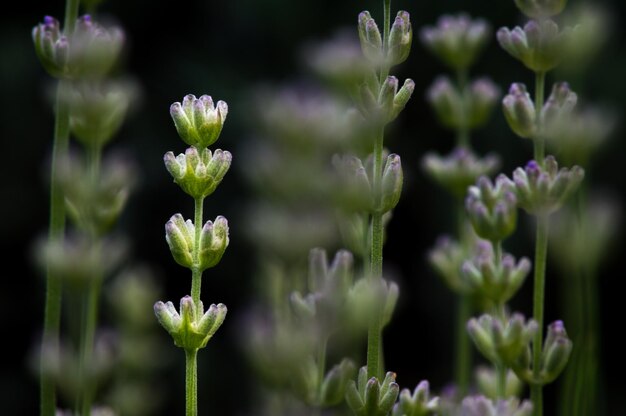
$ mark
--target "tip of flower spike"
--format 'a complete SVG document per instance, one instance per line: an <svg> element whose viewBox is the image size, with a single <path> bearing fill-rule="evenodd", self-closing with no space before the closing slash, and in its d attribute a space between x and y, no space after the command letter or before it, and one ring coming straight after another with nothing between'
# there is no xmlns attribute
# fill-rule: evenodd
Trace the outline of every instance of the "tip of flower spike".
<svg viewBox="0 0 626 416"><path fill-rule="evenodd" d="M528 162L526 166L526 170L530 170L534 171L539 170L539 166L537 162L534 160L532 160Z"/></svg>
<svg viewBox="0 0 626 416"><path fill-rule="evenodd" d="M53 25L55 23L56 19L54 17L47 15L44 18L44 24L47 25Z"/></svg>

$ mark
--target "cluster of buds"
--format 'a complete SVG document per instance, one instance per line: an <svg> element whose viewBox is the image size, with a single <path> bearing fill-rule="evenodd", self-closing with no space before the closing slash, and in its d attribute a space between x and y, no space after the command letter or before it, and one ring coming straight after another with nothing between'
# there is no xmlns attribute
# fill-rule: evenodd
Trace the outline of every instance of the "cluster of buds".
<svg viewBox="0 0 626 416"><path fill-rule="evenodd" d="M561 82L554 85L550 96L543 106L539 115L540 119L537 120L536 108L525 85L520 83L513 83L510 88L508 93L502 100L503 111L506 119L512 130L520 137L533 139L540 135L544 136L554 130L553 126L562 124L562 120L568 120L577 102L577 94L572 91L567 82Z"/></svg>
<svg viewBox="0 0 626 416"><path fill-rule="evenodd" d="M536 161L532 160L523 169L519 167L513 173L513 181L515 185L515 191L519 206L529 213L535 215L547 215L559 209L566 199L578 188L584 177L584 171L580 166L575 166L570 169L564 168L559 169L556 159L552 156L546 156L543 165L539 165Z"/></svg>
<svg viewBox="0 0 626 416"><path fill-rule="evenodd" d="M165 225L166 239L172 254L176 262L182 266L191 269L195 267L202 271L215 266L219 262L225 251L229 243L229 231L227 219L219 215L214 222L208 220L204 225L200 234L198 251L198 258L196 263L193 253L196 251L195 227L194 223L190 220L185 221L181 214L174 214Z"/></svg>
<svg viewBox="0 0 626 416"><path fill-rule="evenodd" d="M102 147L107 144L119 130L127 114L130 105L137 96L137 87L132 81L118 81L108 80L96 82L77 82L70 84L68 88L62 91L63 95L61 98L67 102L70 112L70 125L72 132L77 139L86 146Z"/></svg>
<svg viewBox="0 0 626 416"><path fill-rule="evenodd" d="M500 160L498 156L492 153L480 158L470 149L462 146L458 146L448 156L442 157L432 152L427 153L422 160L423 169L438 183L458 198L463 198L466 194L468 187L476 183L479 177L491 175L500 165Z"/></svg>
<svg viewBox="0 0 626 416"><path fill-rule="evenodd" d="M548 332L542 348L540 360L540 367L537 372L533 371L531 363L531 351L529 346L526 351L512 367L520 379L530 384L541 385L549 384L555 380L564 369L569 359L573 345L566 332L564 325L562 321L555 321L548 326Z"/></svg>
<svg viewBox="0 0 626 416"><path fill-rule="evenodd" d="M478 253L473 259L465 261L461 269L461 274L463 278L472 289L474 293L479 293L483 298L492 302L496 305L502 305L515 295L525 280L531 268L531 263L527 258L523 257L516 263L515 258L506 252L501 259L496 259L492 245L486 242L476 244L480 249Z"/></svg>
<svg viewBox="0 0 626 416"><path fill-rule="evenodd" d="M499 87L489 79L484 77L473 81L461 91L455 86L447 76L439 76L427 91L427 99L434 109L439 121L442 125L451 129L467 128L474 129L483 126L488 120L501 93Z"/></svg>
<svg viewBox="0 0 626 416"><path fill-rule="evenodd" d="M184 97L182 104L178 102L173 103L170 108L170 114L175 124L176 130L183 141L189 145L201 149L206 148L215 142L218 138L220 134L228 112L228 107L226 103L220 100L215 105L210 95L203 95L199 98L192 94L189 94Z"/></svg>
<svg viewBox="0 0 626 416"><path fill-rule="evenodd" d="M81 233L69 234L64 240L42 241L38 242L35 249L35 256L41 268L50 270L52 275L63 279L64 286L78 293L83 293L90 288L94 280L98 280L108 276L118 268L126 256L128 247L126 241L118 238L111 238L101 239L97 244L93 243L92 239Z"/></svg>
<svg viewBox="0 0 626 416"><path fill-rule="evenodd" d="M358 32L362 50L365 57L377 66L382 66L391 67L399 64L405 61L409 56L412 40L412 29L409 12L403 11L398 12L387 37L387 43L383 46L383 38L375 21L368 11L362 11L358 17Z"/></svg>
<svg viewBox="0 0 626 416"><path fill-rule="evenodd" d="M475 378L478 389L482 394L491 399L497 399L498 395L498 375L496 369L492 367L482 366L478 366L475 372ZM507 370L504 382L504 397L519 397L521 394L524 386L520 379L515 374L512 370Z"/></svg>
<svg viewBox="0 0 626 416"><path fill-rule="evenodd" d="M511 398L506 400L499 400L495 402L483 396L467 396L462 402L458 414L464 416L531 416L533 407L531 402L527 400L520 403L519 399L515 398Z"/></svg>
<svg viewBox="0 0 626 416"><path fill-rule="evenodd" d="M467 326L469 334L477 348L485 357L495 364L503 364L515 368L519 361L523 361L525 356L529 349L529 345L538 329L537 323L531 319L527 323L523 315L516 313L504 321L487 314L482 315L478 319L473 318L468 321Z"/></svg>
<svg viewBox="0 0 626 416"><path fill-rule="evenodd" d="M494 242L502 241L513 233L516 227L517 217L517 202L514 191L514 183L504 175L499 175L494 184L488 177L483 176L478 179L477 184L468 188L468 193L465 202L466 211L476 234L482 238Z"/></svg>
<svg viewBox="0 0 626 416"><path fill-rule="evenodd" d="M337 405L343 401L348 383L352 380L356 372L356 368L352 360L348 359L344 359L338 364L334 366L325 374L320 374L318 365L311 355L295 363L295 371L291 371L288 376L290 380L291 387L295 395L308 405L320 408L324 408Z"/></svg>
<svg viewBox="0 0 626 416"><path fill-rule="evenodd" d="M375 376L367 380L367 367L362 367L359 372L357 384L352 379L349 383L346 392L346 401L356 416L372 416L387 415L392 409L399 395L399 387L395 380L397 375L392 372L387 372L382 384Z"/></svg>
<svg viewBox="0 0 626 416"><path fill-rule="evenodd" d="M211 304L208 310L204 312L203 304L200 300L197 305L190 296L184 296L180 302L180 314L171 302L164 303L159 300L154 306L154 311L159 322L173 338L175 345L184 349L194 351L205 347L210 338L215 334L224 321L227 311L226 305L220 304Z"/></svg>
<svg viewBox="0 0 626 416"><path fill-rule="evenodd" d="M399 286L394 282L388 282L383 279L370 279L366 277L358 280L349 290L347 300L347 308L350 314L349 318L357 328L366 328L369 322L378 318L382 329L390 322L399 297Z"/></svg>
<svg viewBox="0 0 626 416"><path fill-rule="evenodd" d="M128 199L135 182L135 167L126 159L118 157L105 158L99 175L94 176L81 157L70 155L64 159L56 173L54 180L58 183L63 191L67 213L78 228L93 235L100 236L108 232L118 219Z"/></svg>
<svg viewBox="0 0 626 416"><path fill-rule="evenodd" d="M472 251L481 244L481 240L474 238L470 241L461 243L453 239L447 234L438 238L434 248L429 251L428 256L429 263L452 291L461 294L471 293L472 288L468 283L467 279L464 279L461 273L462 266L466 259L472 256Z"/></svg>
<svg viewBox="0 0 626 416"><path fill-rule="evenodd" d="M231 164L232 156L230 152L218 149L212 152L207 148L203 148L199 150L195 147L190 147L184 152L175 157L173 152L167 152L164 157L164 161L166 168L183 191L195 199L202 199L213 193L227 172Z"/></svg>
<svg viewBox="0 0 626 416"><path fill-rule="evenodd" d="M469 68L475 61L479 53L483 49L490 37L490 28L487 22L481 19L476 19L472 20L467 14L462 13L456 16L448 15L441 16L438 21L436 26L428 26L423 29L420 34L422 42L446 64L452 69L456 70Z"/></svg>
<svg viewBox="0 0 626 416"><path fill-rule="evenodd" d="M572 28L566 28L560 31L557 24L553 21L548 19L540 21L531 20L527 22L523 29L517 25L513 30L505 27L499 29L497 33L497 38L502 48L515 58L522 62L527 68L538 73L544 73L553 69L562 61L565 52L569 43L572 32Z"/></svg>
<svg viewBox="0 0 626 416"><path fill-rule="evenodd" d="M399 89L399 80L394 76L388 76L381 84L375 76L369 78L370 81L361 86L357 100L357 104L362 114L367 118L383 124L389 123L395 119L404 108L408 102L414 90L415 85L414 81L410 79L406 79L403 85Z"/></svg>
<svg viewBox="0 0 626 416"><path fill-rule="evenodd" d="M100 78L109 72L118 59L124 40L124 34L118 27L105 28L92 20L91 16L85 15L78 18L73 33L63 33L58 20L50 16L46 16L43 22L33 28L32 35L36 53L46 71L54 77L67 79L86 78Z"/></svg>
<svg viewBox="0 0 626 416"><path fill-rule="evenodd" d="M309 254L309 265L308 286L310 291L308 295L303 296L297 291L292 293L290 299L292 307L297 317L303 321L310 323L318 329L320 336L327 336L339 325L338 321L342 315L348 293L353 281L353 255L346 250L341 250L336 253L332 263L328 265L326 251L320 248L312 248Z"/></svg>
<svg viewBox="0 0 626 416"><path fill-rule="evenodd" d="M398 401L394 406L392 413L392 416L426 416L436 414L439 412L439 397L430 397L430 389L428 381L422 380L416 387L412 393L406 388L400 392Z"/></svg>
<svg viewBox="0 0 626 416"><path fill-rule="evenodd" d="M401 195L403 182L403 175L400 156L396 154L389 154L386 159L380 180L380 190L374 189L373 166L373 156L369 157L364 165L360 159L351 155L342 156L334 155L333 164L338 173L341 185L340 190L340 196L345 206L357 212L361 211L384 214L393 210L399 201Z"/></svg>

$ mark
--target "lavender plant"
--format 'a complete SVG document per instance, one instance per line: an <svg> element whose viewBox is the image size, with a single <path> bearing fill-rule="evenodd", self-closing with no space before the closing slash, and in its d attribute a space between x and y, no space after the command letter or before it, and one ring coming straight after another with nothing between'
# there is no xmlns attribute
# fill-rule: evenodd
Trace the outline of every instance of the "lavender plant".
<svg viewBox="0 0 626 416"><path fill-rule="evenodd" d="M118 131L125 117L135 89L133 85L105 78L116 63L125 38L120 27L103 27L89 15L78 17L79 1L68 1L63 31L55 18L48 16L31 31L36 53L46 71L58 80L55 111L55 133L52 156L50 215L49 235L46 243L41 243L38 248L39 259L47 275L47 284L43 339L41 351L41 415L53 415L57 412L56 386L67 394L67 403L73 402L75 414L89 415L106 367L97 344L98 309L104 278L115 272L122 258L124 244L112 241L111 231L123 209L134 181L134 168L128 161L110 158L102 161L103 149ZM61 308L63 291L68 296L71 345L62 348L60 339ZM85 156L71 155L68 151L71 133L82 147ZM76 227L66 236L66 214ZM65 375L65 366L76 370ZM65 386L58 383L64 373Z"/></svg>
<svg viewBox="0 0 626 416"><path fill-rule="evenodd" d="M462 277L461 270L462 263L475 251L478 238L468 227L468 218L463 206L467 188L475 183L478 178L492 174L500 165L499 157L491 153L480 159L472 149L470 132L486 125L500 95L499 88L486 76L468 83L470 69L488 42L491 29L486 20L480 18L472 19L466 12L456 15L442 15L435 26L425 26L420 33L423 44L454 73L455 82L447 76L439 76L427 91L427 98L442 126L456 133L455 147L448 156L442 157L432 152L427 153L423 159L423 166L427 174L455 198L457 221L456 237L444 236L439 238L435 247L429 253L430 263L447 284L458 295L455 370L455 382L461 398L468 392L472 364L469 340L465 330L465 325L475 307L473 299L475 295L474 285ZM481 237L499 240L488 228L493 228L495 219L492 214L490 226L486 211L483 218L470 217L472 224L483 223ZM515 217L511 217L510 208L504 208L509 213L500 217L497 221L508 220L509 228L515 226ZM488 211L494 209L494 195L490 195ZM492 185L483 182L483 190ZM507 227L500 227L503 232Z"/></svg>
<svg viewBox="0 0 626 416"><path fill-rule="evenodd" d="M173 152L167 152L164 157L165 166L181 189L194 199L194 220L185 220L181 213L173 215L165 226L166 240L175 261L180 265L192 271L191 294L182 297L178 312L172 302L157 301L154 305L154 311L159 322L173 338L174 344L185 351L186 416L198 415L197 352L204 348L222 324L228 310L224 304L211 304L206 311L200 297L203 272L219 263L229 243L228 221L222 216L203 224L203 209L204 199L214 192L230 167L232 156L229 152L218 149L213 152L208 149L219 137L228 112L228 105L222 100L215 104L210 96L204 95L198 98L191 94L184 97L183 103L176 102L170 106L170 113L180 138L190 147L176 157Z"/></svg>

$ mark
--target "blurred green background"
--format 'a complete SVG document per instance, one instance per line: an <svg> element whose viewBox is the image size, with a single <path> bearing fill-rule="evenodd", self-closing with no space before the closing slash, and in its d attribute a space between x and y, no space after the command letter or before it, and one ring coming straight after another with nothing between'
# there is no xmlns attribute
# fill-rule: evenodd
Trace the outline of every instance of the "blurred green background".
<svg viewBox="0 0 626 416"><path fill-rule="evenodd" d="M163 300L178 301L189 289L189 275L172 261L164 237L163 224L175 212L191 213L193 202L174 185L161 160L165 151L183 152L185 146L178 138L167 109L186 94L209 94L230 104L228 118L217 146L234 154L233 166L216 193L205 202L205 217L227 216L231 230L231 243L220 265L205 273L202 296L205 302L223 302L230 308L226 323L199 358L200 414L218 409L224 415L250 414L255 377L242 352L240 319L256 295L254 246L244 229L246 209L256 195L245 179L243 159L237 157L255 135L255 122L248 101L261 85L284 86L311 76L301 58L306 43L327 40L340 29L356 30L357 13L367 9L381 22L382 1L284 0L255 0L164 2L105 0L99 9L101 15L113 19L125 29L128 40L121 71L137 80L142 96L110 148L125 152L137 163L141 178L118 227L131 241L133 259L148 266L162 287ZM44 281L32 260L32 243L46 232L48 216L47 170L54 121L50 98L51 79L40 66L32 49L31 30L46 14L62 18L64 2L24 1L5 6L0 27L0 91L2 99L0 126L3 153L1 223L3 269L0 292L4 356L0 374L0 413L8 415L35 415L38 408L38 382L28 363L39 339L43 313ZM414 386L421 378L430 380L432 388L439 391L452 375L453 296L429 268L425 255L439 234L454 231L454 209L447 194L430 181L420 169L420 159L430 149L446 154L452 147L453 135L439 126L424 98L425 90L437 75L447 70L415 38L410 58L393 72L401 79L411 77L417 83L413 98L388 133L387 146L402 157L405 174L404 193L388 229L389 242L385 247L385 266L401 288L401 297L392 323L385 331L386 368L397 372L401 386ZM612 106L621 122L595 158L587 178L592 189L605 190L622 199L626 186L622 168L626 162L622 117L626 98L626 41L624 1L593 1L605 7L611 19L607 41L583 75L570 83L582 100ZM600 271L601 358L608 415L626 414L622 334L624 308L621 224L614 245ZM415 33L423 26L434 24L441 14L465 11L473 17L484 17L495 28L523 23L513 1L478 1L442 0L434 2L394 0L391 8L409 10ZM479 154L493 149L503 157L503 172L509 174L532 156L531 143L513 136L498 108L488 126L475 134L472 141ZM489 75L505 92L511 82L533 83L530 73L498 46L494 37L472 71L472 76ZM184 370L181 352L173 351L175 364L162 376L167 388L163 414L179 414L184 402ZM562 277L549 266L546 323L559 318L561 297L558 290ZM532 233L522 220L511 244L514 254L532 257ZM519 310L531 315L530 278L512 304ZM166 333L161 331L163 345L175 349ZM557 382L547 388L546 397L555 397Z"/></svg>

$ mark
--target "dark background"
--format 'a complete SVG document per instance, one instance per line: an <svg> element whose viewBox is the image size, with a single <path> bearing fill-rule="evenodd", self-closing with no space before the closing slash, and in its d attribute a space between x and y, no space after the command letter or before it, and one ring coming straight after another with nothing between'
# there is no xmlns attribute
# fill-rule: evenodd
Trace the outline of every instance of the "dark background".
<svg viewBox="0 0 626 416"><path fill-rule="evenodd" d="M99 8L102 14L115 18L127 33L128 41L123 69L140 83L142 98L110 147L127 152L138 164L141 180L119 224L131 239L134 257L149 266L164 289L165 299L177 300L188 291L187 273L173 262L163 236L163 223L175 212L191 213L192 203L172 182L161 161L166 150L183 151L167 109L187 93L208 94L229 104L230 112L218 146L235 154L234 165L217 192L206 201L206 218L224 214L231 225L231 244L218 268L209 271L202 284L205 302L223 302L229 306L229 319L200 358L200 410L219 409L221 414L247 414L254 377L241 351L239 327L229 325L255 296L254 251L241 228L246 205L254 197L242 174L245 166L237 165L237 153L251 136L251 115L244 110L251 92L261 84L283 85L303 76L300 49L304 42L328 39L340 28L356 28L357 13L366 9L382 22L382 1L311 1L259 0L162 2L108 0ZM28 367L28 357L38 340L43 312L44 285L42 277L31 261L31 243L46 231L48 216L46 173L54 122L48 95L50 79L36 60L30 35L32 27L48 15L63 17L64 2L13 2L13 11L4 10L0 27L0 70L2 163L1 250L3 261L0 296L4 345L0 384L2 415L36 415L38 407L38 380ZM453 136L438 125L423 97L434 77L446 69L415 38L410 58L393 72L401 79L409 77L416 81L415 95L389 132L388 147L402 156L406 179L403 196L388 230L389 242L385 248L385 265L401 286L401 298L393 321L385 333L388 368L398 372L398 382L407 388L426 378L437 391L451 378L454 297L428 267L424 256L439 234L453 231L453 207L447 194L431 183L418 167L425 151L449 152ZM622 241L618 239L602 268L600 278L602 336L600 345L609 415L626 413L622 334L623 321ZM613 105L621 116L626 95L626 63L623 1L605 1L615 22L608 41L577 90L586 100ZM415 32L444 14L462 11L487 19L495 28L520 24L521 18L512 1L452 1L422 2L392 1L393 10L408 9ZM504 157L503 172L508 174L532 156L531 142L518 139L510 132L500 111L496 111L489 125L475 134L472 142L480 153L494 149ZM619 125L592 163L591 188L608 190L621 197L625 190L623 125ZM471 72L488 75L504 90L514 80L532 84L531 74L504 52L493 40ZM170 414L182 410L184 395L182 353L179 367L168 376ZM560 307L556 272L549 268L546 323L558 318ZM532 257L532 232L525 233L523 214L515 240L516 254ZM530 279L513 302L518 310L531 315ZM557 391L554 384L547 389L546 398ZM171 342L163 332L163 343Z"/></svg>

